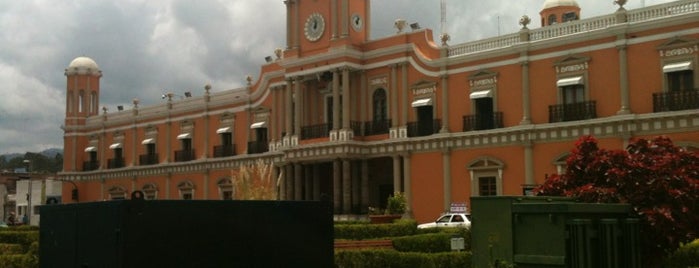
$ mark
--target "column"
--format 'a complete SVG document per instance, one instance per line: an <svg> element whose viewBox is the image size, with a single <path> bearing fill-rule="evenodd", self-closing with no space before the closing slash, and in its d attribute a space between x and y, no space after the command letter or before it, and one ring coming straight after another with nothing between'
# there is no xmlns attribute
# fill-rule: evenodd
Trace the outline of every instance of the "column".
<svg viewBox="0 0 699 268"><path fill-rule="evenodd" d="M360 112L360 119L357 121L363 122L368 121L367 115L368 107L367 109L368 101L368 93L366 75L366 71L361 69L360 74L360 98L361 98L359 102ZM361 124L361 128L363 134L364 132L364 124Z"/></svg>
<svg viewBox="0 0 699 268"><path fill-rule="evenodd" d="M291 2L292 1L288 0L283 2L286 6L286 45L287 49L291 48L293 47L292 40L292 31L291 27L292 23L291 8Z"/></svg>
<svg viewBox="0 0 699 268"><path fill-rule="evenodd" d="M338 21L337 10L338 12L337 3L338 0L332 0L330 1L331 7L331 16L330 14L331 19L330 23L331 35L331 39L336 39L338 36L338 29L337 31L338 26L337 19Z"/></svg>
<svg viewBox="0 0 699 268"><path fill-rule="evenodd" d="M312 165L304 165L303 180L305 185L304 186L304 191L303 189L304 196L304 200L312 200L313 190L313 179L312 174L313 176L311 169L312 169Z"/></svg>
<svg viewBox="0 0 699 268"><path fill-rule="evenodd" d="M361 191L361 175L357 172L361 170L356 167L359 167L358 162L354 160L354 163L350 162L351 164L350 172L351 176L351 189L352 194L351 198L352 202L352 206L351 210L354 214L360 209L361 195L360 197Z"/></svg>
<svg viewBox="0 0 699 268"><path fill-rule="evenodd" d="M314 165L312 166L313 182L313 200L318 201L320 200L321 193L320 184L321 177L320 173L320 169L319 166Z"/></svg>
<svg viewBox="0 0 699 268"><path fill-rule="evenodd" d="M303 167L302 165L297 163L298 164L294 164L294 200L298 201L303 200Z"/></svg>
<svg viewBox="0 0 699 268"><path fill-rule="evenodd" d="M294 196L294 173L293 164L290 163L285 166L286 171L285 178L286 192L285 196L285 200L293 200Z"/></svg>
<svg viewBox="0 0 699 268"><path fill-rule="evenodd" d="M401 161L400 156L396 155L394 156L393 157L393 178L394 192L402 192L401 181Z"/></svg>
<svg viewBox="0 0 699 268"><path fill-rule="evenodd" d="M345 158L342 162L342 214L349 214L351 211L352 198L351 191L351 169L350 161Z"/></svg>
<svg viewBox="0 0 699 268"><path fill-rule="evenodd" d="M360 184L361 192L360 212L362 213L366 213L367 207L368 209L369 199L369 179L368 160L364 159L362 160L361 161L361 180Z"/></svg>
<svg viewBox="0 0 699 268"><path fill-rule="evenodd" d="M400 63L402 73L401 76L402 83L401 81L401 98L402 102L401 117L402 119L401 126L406 126L408 121L408 112L411 106L408 102L408 80L407 67L407 63Z"/></svg>
<svg viewBox="0 0 699 268"><path fill-rule="evenodd" d="M522 92L523 116L520 124L524 125L531 124L530 107L530 95L529 70L528 61L524 61L521 63L522 69Z"/></svg>
<svg viewBox="0 0 699 268"><path fill-rule="evenodd" d="M441 89L442 97L442 125L440 131L440 133L448 133L449 131L448 125L449 121L449 94L448 79L448 75L444 73L441 77L442 83L442 91Z"/></svg>
<svg viewBox="0 0 699 268"><path fill-rule="evenodd" d="M299 46L299 37L301 32L299 23L300 17L300 9L298 4L296 3L301 0L294 0L294 11L293 30L294 48L298 48Z"/></svg>
<svg viewBox="0 0 699 268"><path fill-rule="evenodd" d="M342 169L342 165L341 160L337 159L333 161L333 201L335 214L340 214L342 206L342 191L341 193L342 187L341 183L342 172L341 167Z"/></svg>
<svg viewBox="0 0 699 268"><path fill-rule="evenodd" d="M172 138L171 140L172 135L171 131L172 125L171 119L169 114L170 112L168 111L167 123L165 124L167 125L166 130L166 142L165 163L167 163L171 162L171 158L170 158L172 150Z"/></svg>
<svg viewBox="0 0 699 268"><path fill-rule="evenodd" d="M412 219L412 195L411 174L410 170L411 168L410 155L406 154L403 158L404 183L404 189L405 187L404 193L406 200L406 214Z"/></svg>
<svg viewBox="0 0 699 268"><path fill-rule="evenodd" d="M533 185L536 184L534 179L533 146L532 142L530 141L526 141L524 145L524 153L525 175L525 184L529 185Z"/></svg>
<svg viewBox="0 0 699 268"><path fill-rule="evenodd" d="M294 105L295 111L295 116L293 135L300 136L303 115L303 92L301 86L303 79L304 78L300 76L296 78L296 83L294 93L295 107Z"/></svg>
<svg viewBox="0 0 699 268"><path fill-rule="evenodd" d="M340 86L339 73L336 69L333 72L332 90L333 90L333 117L332 126L333 130L339 130L340 128L340 105L341 105L339 101L340 97Z"/></svg>
<svg viewBox="0 0 699 268"><path fill-rule="evenodd" d="M397 81L396 65L390 65L391 71L391 87L389 91L390 97L391 114L390 117L392 121L391 127L394 128L398 127L399 123L398 112L398 99L397 95L399 91L397 88Z"/></svg>
<svg viewBox="0 0 699 268"><path fill-rule="evenodd" d="M617 114L626 114L630 113L629 102L629 94L628 75L627 52L626 45L621 45L616 47L619 51L619 55L620 77L619 75L620 83L621 107Z"/></svg>
<svg viewBox="0 0 699 268"><path fill-rule="evenodd" d="M293 116L292 107L293 102L292 97L292 79L290 78L289 77L286 81L285 96L284 100L285 110L285 128L286 136L291 136L292 134L292 119L293 121L292 114Z"/></svg>
<svg viewBox="0 0 699 268"><path fill-rule="evenodd" d="M443 165L443 184L444 182L443 189L444 193L443 206L443 211L448 212L450 209L452 197L451 193L452 191L451 168L451 153L449 149L445 149L442 153Z"/></svg>
<svg viewBox="0 0 699 268"><path fill-rule="evenodd" d="M341 31L342 37L347 37L349 34L349 4L349 0L341 0L342 2L342 7L341 14L340 18L342 22L341 27L342 27Z"/></svg>
<svg viewBox="0 0 699 268"><path fill-rule="evenodd" d="M351 129L350 124L350 101L351 97L350 80L350 72L348 67L344 67L342 70L342 129L349 130Z"/></svg>
<svg viewBox="0 0 699 268"><path fill-rule="evenodd" d="M271 114L269 120L271 121L269 122L270 128L270 133L269 137L272 142L278 140L278 131L277 124L278 122L277 117L279 113L278 104L278 91L276 87L272 87L271 89L270 87L272 102L272 109Z"/></svg>

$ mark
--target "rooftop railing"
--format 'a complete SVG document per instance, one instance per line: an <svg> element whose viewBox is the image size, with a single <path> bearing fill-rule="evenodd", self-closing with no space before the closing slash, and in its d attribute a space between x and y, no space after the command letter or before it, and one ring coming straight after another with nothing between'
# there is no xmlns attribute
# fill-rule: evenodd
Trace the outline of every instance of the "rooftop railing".
<svg viewBox="0 0 699 268"><path fill-rule="evenodd" d="M567 22L535 29L529 31L529 41L536 41L561 37L581 33L595 31L605 29L618 23L615 14L610 14L591 18ZM652 20L670 16L675 16L693 13L699 13L699 0L684 0L651 6L644 8L627 11L627 23L634 23ZM454 45L449 47L448 52L449 57L457 56L497 49L509 47L521 43L519 32L481 40Z"/></svg>

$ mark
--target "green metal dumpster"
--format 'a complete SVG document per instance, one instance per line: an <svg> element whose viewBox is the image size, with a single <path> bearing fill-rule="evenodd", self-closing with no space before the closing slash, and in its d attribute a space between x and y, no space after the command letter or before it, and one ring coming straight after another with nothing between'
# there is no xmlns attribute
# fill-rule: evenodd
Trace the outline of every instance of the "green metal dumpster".
<svg viewBox="0 0 699 268"><path fill-rule="evenodd" d="M541 268L554 267L640 267L638 261L638 237L637 220L633 218L631 206L627 204L602 204L580 203L570 198L548 197L500 196L496 197L472 197L471 212L473 218L472 237L473 267L493 267L497 262L513 264L520 268L535 267Z"/></svg>

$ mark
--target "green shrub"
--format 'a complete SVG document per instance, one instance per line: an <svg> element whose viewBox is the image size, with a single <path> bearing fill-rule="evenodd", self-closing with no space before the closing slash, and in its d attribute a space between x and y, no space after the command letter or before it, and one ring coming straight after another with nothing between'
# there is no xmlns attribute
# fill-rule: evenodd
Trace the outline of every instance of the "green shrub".
<svg viewBox="0 0 699 268"><path fill-rule="evenodd" d="M417 224L414 220L398 220L390 224L343 224L334 226L334 239L343 239L358 240L382 238L411 235L415 233Z"/></svg>
<svg viewBox="0 0 699 268"><path fill-rule="evenodd" d="M13 254L11 255L0 255L0 268L28 268L39 267L38 258L27 254Z"/></svg>
<svg viewBox="0 0 699 268"><path fill-rule="evenodd" d="M465 252L426 253L410 252L400 252L393 250L351 250L347 251L339 251L335 253L335 267L349 268L360 267L365 267L369 268L373 267L380 268L386 267L399 268L409 268L418 267L435 268L462 267L466 268L471 267L471 252Z"/></svg>
<svg viewBox="0 0 699 268"><path fill-rule="evenodd" d="M24 253L24 248L19 244L0 243L0 255L16 254L20 254Z"/></svg>
<svg viewBox="0 0 699 268"><path fill-rule="evenodd" d="M0 243L19 244L23 246L26 251L30 244L39 240L39 231L30 231L24 230L26 231L8 231L0 232Z"/></svg>
<svg viewBox="0 0 699 268"><path fill-rule="evenodd" d="M670 268L674 268L699 267L699 238L690 243L682 246L679 248L666 259L664 267Z"/></svg>
<svg viewBox="0 0 699 268"><path fill-rule="evenodd" d="M463 228L429 228L427 229L419 229L416 235L396 238L393 239L394 248L399 251L416 252L444 252L451 251L451 238L455 236L464 238L464 250L469 251L471 250L471 233L469 229Z"/></svg>

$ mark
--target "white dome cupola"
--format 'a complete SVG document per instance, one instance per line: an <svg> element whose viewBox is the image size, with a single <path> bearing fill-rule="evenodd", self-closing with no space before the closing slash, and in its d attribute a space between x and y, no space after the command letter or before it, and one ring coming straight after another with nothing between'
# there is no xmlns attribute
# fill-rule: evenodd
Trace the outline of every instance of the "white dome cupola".
<svg viewBox="0 0 699 268"><path fill-rule="evenodd" d="M70 62L69 66L65 70L65 76L74 75L88 75L101 76L102 73L97 64L94 60L88 57L81 56L76 58Z"/></svg>

